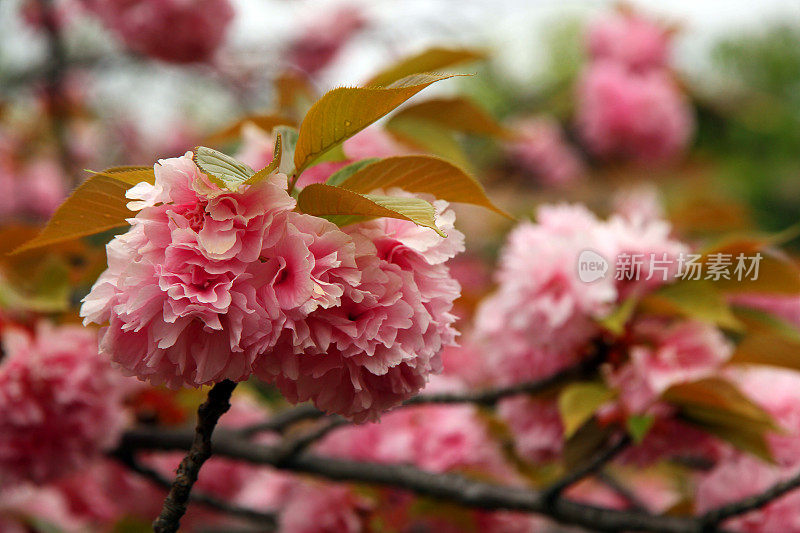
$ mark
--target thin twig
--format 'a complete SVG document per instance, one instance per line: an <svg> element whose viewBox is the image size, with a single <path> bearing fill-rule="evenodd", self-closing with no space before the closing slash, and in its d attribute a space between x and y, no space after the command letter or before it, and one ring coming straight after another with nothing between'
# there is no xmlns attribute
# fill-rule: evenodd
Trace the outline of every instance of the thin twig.
<svg viewBox="0 0 800 533"><path fill-rule="evenodd" d="M782 481L776 483L766 490L756 495L710 510L699 518L707 531L727 519L760 509L768 504L800 486L800 471L794 476Z"/></svg>
<svg viewBox="0 0 800 533"><path fill-rule="evenodd" d="M283 457L276 462L278 466L287 460L295 457L304 451L310 446L321 439L336 428L341 427L350 423L347 419L339 416L328 417L315 428L295 438L289 439L285 439L281 446L283 449Z"/></svg>
<svg viewBox="0 0 800 533"><path fill-rule="evenodd" d="M74 163L68 135L68 115L66 107L64 84L64 79L68 66L66 48L61 31L60 23L53 0L39 0L38 4L42 14L43 25L46 31L49 57L45 72L47 96L48 100L51 126L59 154L62 169L67 176L72 176L74 172Z"/></svg>
<svg viewBox="0 0 800 533"><path fill-rule="evenodd" d="M504 398L522 394L537 394L575 379L586 376L596 368L603 359L599 354L581 361L554 374L543 379L521 383L505 387L501 387L475 391L432 393L422 393L407 400L397 408L429 404L447 404L470 403L491 407ZM262 432L277 431L283 431L289 426L300 421L324 417L326 414L309 404L304 404L277 414L268 421L250 426L239 430L240 434L248 437Z"/></svg>
<svg viewBox="0 0 800 533"><path fill-rule="evenodd" d="M427 404L472 403L489 407L493 406L502 399L521 394L537 394L572 380L583 377L595 369L601 361L600 357L595 356L584 360L543 379L521 383L510 386L475 391L434 393L422 393L404 402L404 406Z"/></svg>
<svg viewBox="0 0 800 533"><path fill-rule="evenodd" d="M627 434L619 438L615 444L599 452L590 460L583 465L572 470L548 487L543 490L542 494L545 500L552 503L568 488L579 481L599 471L609 462L627 448L631 441Z"/></svg>
<svg viewBox="0 0 800 533"><path fill-rule="evenodd" d="M271 531L277 527L277 520L274 514L241 507L197 490L192 490L189 500L226 514L248 520L259 524L259 532L267 528ZM117 453L115 457L134 472L168 490L172 487L172 481L154 469L143 464L135 459L132 454Z"/></svg>
<svg viewBox="0 0 800 533"><path fill-rule="evenodd" d="M175 533L178 529L181 517L185 514L187 505L192 487L196 481L202 464L212 455L211 437L218 420L230 407L230 397L237 383L226 380L214 385L209 392L207 400L198 408L198 421L189 451L178 468L176 476L159 516L153 523L153 528L156 533Z"/></svg>
<svg viewBox="0 0 800 533"><path fill-rule="evenodd" d="M295 423L305 420L317 419L326 415L311 404L303 404L280 412L273 416L268 420L262 423L252 425L238 430L238 433L245 437L250 437L256 434L264 432L282 432Z"/></svg>
<svg viewBox="0 0 800 533"><path fill-rule="evenodd" d="M598 481L612 490L624 499L630 505L632 509L642 512L650 513L647 507L629 488L625 486L614 476L605 471L601 470L594 474L594 476Z"/></svg>

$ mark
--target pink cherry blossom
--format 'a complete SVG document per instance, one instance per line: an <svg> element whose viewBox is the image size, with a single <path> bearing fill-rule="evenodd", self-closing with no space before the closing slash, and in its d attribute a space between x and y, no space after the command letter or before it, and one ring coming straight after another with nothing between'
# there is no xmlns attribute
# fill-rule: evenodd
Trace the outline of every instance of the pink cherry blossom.
<svg viewBox="0 0 800 533"><path fill-rule="evenodd" d="M642 443L626 451L621 460L643 466L671 456L685 456L715 460L725 454L725 446L706 432L676 420L674 408L660 400L660 395L671 386L718 376L732 353L732 345L716 327L707 323L688 321L666 324L662 320L650 319L633 325L632 334L635 340L628 352L631 359L618 368L604 367L606 382L620 394L614 404L604 407L601 417L625 417L635 414L646 414L653 417L654 421Z"/></svg>
<svg viewBox="0 0 800 533"><path fill-rule="evenodd" d="M367 505L365 500L349 487L337 485L310 483L297 484L280 515L280 530L289 533L357 533L364 530L364 515L366 515Z"/></svg>
<svg viewBox="0 0 800 533"><path fill-rule="evenodd" d="M443 365L443 375L449 377L457 379L469 387L475 388L486 387L492 383L493 373L489 367L489 362L482 349L472 338L472 334L468 333L460 337L458 345L451 345L444 348L441 354Z"/></svg>
<svg viewBox="0 0 800 533"><path fill-rule="evenodd" d="M645 162L659 162L675 159L688 144L694 127L692 114L687 100L667 73L660 70L651 70L644 72L633 72L615 62L604 60L589 65L583 73L578 85L577 125L582 138L590 150L598 156L607 158L620 157Z"/></svg>
<svg viewBox="0 0 800 533"><path fill-rule="evenodd" d="M517 136L508 146L508 150L512 158L537 179L546 185L557 186L565 186L570 184L581 177L585 171L583 163L574 148L567 143L560 126L554 119L547 117L527 119L520 121L514 126Z"/></svg>
<svg viewBox="0 0 800 533"><path fill-rule="evenodd" d="M47 490L56 490L66 503L70 513L84 524L82 531L110 531L117 522L126 517L131 517L148 522L158 515L166 495L166 491L130 470L119 462L109 458L99 458L88 466L43 488Z"/></svg>
<svg viewBox="0 0 800 533"><path fill-rule="evenodd" d="M5 355L0 364L0 478L5 486L26 480L41 483L63 476L85 465L115 443L126 421L122 402L130 387L123 378L98 356L96 336L93 331L76 326L54 326L41 322L33 334L14 328L3 329L3 348Z"/></svg>
<svg viewBox="0 0 800 533"><path fill-rule="evenodd" d="M513 438L516 451L522 458L535 463L550 461L559 457L562 451L564 442L564 430L560 413L555 400L519 396L503 400L498 407L498 414L506 424Z"/></svg>
<svg viewBox="0 0 800 533"><path fill-rule="evenodd" d="M642 321L636 325L635 333L641 340L641 344L635 345L629 349L630 361L627 365L633 370L631 374L623 371L611 377L611 382L621 389L622 398L630 412L643 412L657 397L671 386L715 376L730 357L733 351L733 347L720 330L708 323L689 321L668 325L659 320Z"/></svg>
<svg viewBox="0 0 800 533"><path fill-rule="evenodd" d="M0 492L0 530L4 533L29 533L31 529L30 521L35 520L56 527L65 533L78 533L85 532L90 524L70 511L68 502L61 491L54 487L48 486L41 487L30 484L24 484L11 487L4 487Z"/></svg>
<svg viewBox="0 0 800 533"><path fill-rule="evenodd" d="M273 382L291 402L310 400L323 410L341 414L359 422L376 419L378 414L396 405L422 388L430 374L441 371L440 351L453 342L457 333L452 327L455 317L450 311L459 293L458 283L450 277L445 261L463 250L463 235L451 226L455 216L446 208L446 202L436 202L439 226L450 236L443 240L430 229L393 219L379 219L344 228L356 244L355 261L361 276L357 283L341 279L341 304L334 307L321 307L301 320L290 320L275 349L261 357L256 364L256 374L262 379Z"/></svg>
<svg viewBox="0 0 800 533"><path fill-rule="evenodd" d="M613 243L614 253L610 256L613 260L614 276L617 282L618 299L623 300L635 293L641 296L667 283L673 282L678 274L680 265L680 258L689 253L689 247L672 236L672 225L662 218L647 218L643 212L633 216L616 214L611 216L606 223L607 242Z"/></svg>
<svg viewBox="0 0 800 533"><path fill-rule="evenodd" d="M769 433L766 438L774 459L781 465L790 466L800 464L800 373L789 369L753 366L729 373L744 393L768 412L782 431Z"/></svg>
<svg viewBox="0 0 800 533"><path fill-rule="evenodd" d="M512 231L502 252L497 273L498 290L481 304L477 312L475 336L478 342L485 342L494 355L491 364L502 384L546 377L582 357L589 340L599 331L593 319L609 311L617 296L613 280L610 275L589 283L582 282L577 275L578 258L583 250L602 250L601 256L612 257L609 240L602 222L581 205L542 206L538 213L538 223L523 222Z"/></svg>
<svg viewBox="0 0 800 533"><path fill-rule="evenodd" d="M177 63L186 63L209 60L222 43L234 15L233 8L228 0L83 0L86 7L100 18L132 51L165 61Z"/></svg>
<svg viewBox="0 0 800 533"><path fill-rule="evenodd" d="M671 237L671 226L661 219L633 220L615 214L607 221L601 221L581 205L544 205L537 212L537 223L523 222L512 231L502 252L497 276L498 290L482 302L476 314L475 341L492 354L490 363L500 384L544 378L588 355L592 339L601 332L596 320L610 312L614 305L635 291L650 290L672 279L677 268L677 259L688 247ZM578 266L586 252L606 261L609 268L596 279L582 281ZM622 261L623 256L636 257L638 275L627 276L628 269ZM654 260L666 261L666 271L661 276ZM620 272L625 275L615 279Z"/></svg>
<svg viewBox="0 0 800 533"><path fill-rule="evenodd" d="M41 220L51 215L56 208L65 198L67 191L64 175L57 163L51 159L43 158L38 158L24 164L19 164L12 160L9 154L2 153L6 147L0 145L0 185L6 193L0 201L0 219L9 219L13 218Z"/></svg>
<svg viewBox="0 0 800 533"><path fill-rule="evenodd" d="M75 19L75 15L81 13L82 6L73 0L57 0L53 2L51 6L43 5L35 0L27 0L21 4L21 14L25 22L33 28L46 31L50 27L61 29L65 28Z"/></svg>
<svg viewBox="0 0 800 533"><path fill-rule="evenodd" d="M669 31L655 22L633 12L626 12L600 18L592 22L588 30L587 45L592 60L610 60L624 65L633 70L642 70L666 67L668 62L671 36Z"/></svg>
<svg viewBox="0 0 800 533"><path fill-rule="evenodd" d="M185 385L196 386L225 379L240 380L249 377L254 358L274 344L286 320L278 298L301 288L290 286L290 268L301 268L305 252L278 247L287 228L286 218L296 202L286 193L286 175L275 174L268 180L233 194L210 184L188 155L158 162L155 184L141 183L128 191L131 208L139 210L128 232L116 237L107 246L109 268L99 277L80 310L85 322L108 323L101 331L100 350L130 375L175 388Z"/></svg>
<svg viewBox="0 0 800 533"><path fill-rule="evenodd" d="M360 11L353 6L344 6L333 12L325 12L310 22L299 37L291 43L288 52L289 61L295 67L310 76L315 74L329 64L337 55L341 49L353 35L365 25L365 21Z"/></svg>
<svg viewBox="0 0 800 533"><path fill-rule="evenodd" d="M54 160L42 159L30 163L26 168L22 177L17 181L18 201L22 204L21 208L26 212L40 218L45 218L50 216L67 195L66 185L64 175L58 164Z"/></svg>
<svg viewBox="0 0 800 533"><path fill-rule="evenodd" d="M646 184L620 190L615 193L613 199L614 212L628 221L633 224L642 224L664 219L665 215L658 189L654 185Z"/></svg>
<svg viewBox="0 0 800 533"><path fill-rule="evenodd" d="M515 481L515 475L505 460L499 445L491 437L475 406L467 405L428 405L416 407L406 407L383 415L379 423L371 423L344 428L331 433L318 446L320 453L349 459L382 463L407 463L432 472L480 472L499 481ZM464 387L458 379L436 375L425 391L430 392L459 389Z"/></svg>

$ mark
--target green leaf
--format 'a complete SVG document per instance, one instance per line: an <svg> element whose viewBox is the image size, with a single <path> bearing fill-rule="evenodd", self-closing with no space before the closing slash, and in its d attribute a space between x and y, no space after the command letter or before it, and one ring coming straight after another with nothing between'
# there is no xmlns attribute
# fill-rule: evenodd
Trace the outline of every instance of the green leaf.
<svg viewBox="0 0 800 533"><path fill-rule="evenodd" d="M442 236L447 236L435 225L435 212L433 207L429 202L416 198L395 197L360 194L349 190L324 184L310 184L301 191L298 197L298 208L304 213L323 217L350 216L371 218L376 217L387 217L408 220L418 225L432 229ZM337 224L346 225L348 219L338 219Z"/></svg>
<svg viewBox="0 0 800 533"><path fill-rule="evenodd" d="M265 167L244 181L243 184L253 185L262 181L274 172L280 167L282 156L282 135L277 132L272 161Z"/></svg>
<svg viewBox="0 0 800 533"><path fill-rule="evenodd" d="M608 315L598 320L599 324L610 332L615 335L620 335L625 331L625 326L633 315L638 303L639 299L638 295L634 294L627 298Z"/></svg>
<svg viewBox="0 0 800 533"><path fill-rule="evenodd" d="M358 171L369 165L370 165L380 160L379 158L367 158L355 162L348 165L333 174L327 179L326 184L334 186L339 186L344 181Z"/></svg>
<svg viewBox="0 0 800 533"><path fill-rule="evenodd" d="M386 87L342 88L332 89L311 107L301 124L294 159L296 172L300 173L326 152L382 117L432 83L451 77L447 75L421 74L404 78Z"/></svg>
<svg viewBox="0 0 800 533"><path fill-rule="evenodd" d="M432 122L407 117L389 121L386 126L386 130L399 142L414 150L434 154L444 158L464 168L471 168L471 164L459 141L455 137L454 132Z"/></svg>
<svg viewBox="0 0 800 533"><path fill-rule="evenodd" d="M340 162L348 160L346 153L344 152L344 148L342 144L337 144L329 150L313 161L307 166L309 167L314 166L321 163L330 162Z"/></svg>
<svg viewBox="0 0 800 533"><path fill-rule="evenodd" d="M370 86L386 86L400 79L413 74L436 71L470 61L485 59L485 53L477 50L461 49L452 49L437 47L433 47L415 55L407 57L385 69L372 77L365 85Z"/></svg>
<svg viewBox="0 0 800 533"><path fill-rule="evenodd" d="M255 173L252 168L230 156L216 150L206 147L200 146L194 149L193 159L195 163L209 178L214 183L223 188L236 192L240 186L246 183Z"/></svg>
<svg viewBox="0 0 800 533"><path fill-rule="evenodd" d="M565 439L563 451L563 458L564 464L567 470L571 470L583 464L600 450L606 446L609 438L615 433L616 429L613 425L600 426L595 417L591 417L569 437Z"/></svg>
<svg viewBox="0 0 800 533"><path fill-rule="evenodd" d="M564 427L564 437L568 438L591 418L599 407L615 397L615 393L603 384L596 382L582 382L569 384L562 391L558 399L558 405Z"/></svg>
<svg viewBox="0 0 800 533"><path fill-rule="evenodd" d="M630 415L626 421L626 427L629 434L633 438L634 443L639 444L643 441L649 431L652 427L656 419L651 415Z"/></svg>
<svg viewBox="0 0 800 533"><path fill-rule="evenodd" d="M127 226L132 213L127 207L126 190L143 181L154 183L154 173L152 168L144 167L114 167L90 177L74 191L59 207L38 236L14 250L14 254L27 250L76 239L81 237L98 233L114 228Z"/></svg>
<svg viewBox="0 0 800 533"><path fill-rule="evenodd" d="M396 186L408 192L430 194L437 198L451 202L472 204L484 207L504 216L511 218L506 212L495 206L487 196L481 184L460 168L440 158L424 155L412 155L392 157L380 160L357 171L340 183L340 187L359 193L368 193L377 189L389 189Z"/></svg>
<svg viewBox="0 0 800 533"><path fill-rule="evenodd" d="M53 255L49 255L44 257L41 263L26 273L27 277L25 284L10 283L0 272L0 305L6 309L23 310L43 313L62 312L69 309L69 297L72 289L69 277L69 269L62 258Z"/></svg>
<svg viewBox="0 0 800 533"><path fill-rule="evenodd" d="M279 126L275 128L276 135L280 135L282 140L282 148L281 163L278 169L278 171L287 175L288 176L294 173L294 154L298 136L298 131L296 128L287 126Z"/></svg>
<svg viewBox="0 0 800 533"><path fill-rule="evenodd" d="M770 415L747 397L734 384L719 378L706 378L694 382L674 385L662 394L663 399L679 408L681 417L688 421L744 450L771 462L772 458L765 440L765 433L780 431Z"/></svg>
<svg viewBox="0 0 800 533"><path fill-rule="evenodd" d="M465 97L452 97L429 100L403 108L389 120L386 127L392 130L392 123L397 121L410 120L425 121L448 129L465 133L507 138L512 135L506 129L484 110Z"/></svg>
<svg viewBox="0 0 800 533"><path fill-rule="evenodd" d="M742 325L733 314L730 307L712 282L704 280L685 280L664 286L654 293L643 299L641 303L643 308L647 311L659 314L677 315L708 322L733 330L740 330Z"/></svg>
<svg viewBox="0 0 800 533"><path fill-rule="evenodd" d="M712 282L718 291L728 294L743 293L800 294L800 268L790 259L769 247L793 237L798 228L792 226L783 232L772 235L750 235L730 237L710 247L703 252L703 263L709 262L709 255L718 253L730 255L733 265L730 269L731 275L729 281L723 278ZM762 257L758 266L758 277L752 280L750 276L746 276L741 280L735 278L733 271L739 254L743 254L745 258L754 257L756 253L760 253Z"/></svg>
<svg viewBox="0 0 800 533"><path fill-rule="evenodd" d="M792 325L764 312L745 308L735 308L736 317L747 326L746 332L737 345L730 361L734 363L769 365L800 370L800 332Z"/></svg>
<svg viewBox="0 0 800 533"><path fill-rule="evenodd" d="M208 136L205 140L206 143L216 145L231 140L239 138L242 134L244 127L248 124L252 124L267 132L272 132L276 127L283 126L296 126L295 121L287 117L277 115L263 114L255 114L246 116L224 128Z"/></svg>

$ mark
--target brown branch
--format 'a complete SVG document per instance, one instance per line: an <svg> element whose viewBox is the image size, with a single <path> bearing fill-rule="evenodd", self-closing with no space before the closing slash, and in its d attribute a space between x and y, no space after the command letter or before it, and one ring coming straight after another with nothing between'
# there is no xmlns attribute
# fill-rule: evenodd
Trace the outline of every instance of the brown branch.
<svg viewBox="0 0 800 533"><path fill-rule="evenodd" d="M281 444L282 452L282 456L277 460L276 465L280 465L301 453L314 443L321 439L330 432L339 427L351 424L348 420L339 416L327 418L315 428L295 438L289 439L285 439Z"/></svg>
<svg viewBox="0 0 800 533"><path fill-rule="evenodd" d="M472 403L489 407L493 406L502 399L521 394L536 394L544 392L549 389L586 376L596 369L602 361L603 355L599 353L594 356L583 360L554 374L543 379L521 383L505 387L493 388L476 391L435 393L425 393L415 396L404 402L403 406L430 404Z"/></svg>
<svg viewBox="0 0 800 533"><path fill-rule="evenodd" d="M700 531L700 523L697 519L666 516L654 516L634 511L620 511L582 504L560 497L549 503L540 492L514 487L507 487L471 480L456 474L433 474L408 465L391 465L360 462L318 456L306 452L287 458L284 447L257 445L237 437L235 433L220 431L214 437L215 454L256 464L276 466L287 470L315 475L332 480L365 483L392 487L413 492L420 495L460 504L467 507L491 510L509 510L543 514L563 523L578 525L595 530L611 531L628 530L673 533L696 533ZM139 428L126 433L121 444L123 450L151 449L166 450L189 448L194 436L186 430L161 430L154 428Z"/></svg>
<svg viewBox="0 0 800 533"><path fill-rule="evenodd" d="M68 136L68 113L64 85L64 79L68 66L66 48L61 31L60 23L53 0L38 0L39 7L47 37L49 59L44 72L46 81L46 89L51 126L58 152L62 169L67 176L73 176L75 168Z"/></svg>
<svg viewBox="0 0 800 533"><path fill-rule="evenodd" d="M543 379L521 383L505 387L493 388L475 391L432 393L423 393L406 400L399 408L411 406L430 404L447 404L470 403L491 407L504 398L522 394L536 394L544 392L549 389L586 376L596 369L602 361L602 353L581 361L554 374ZM309 404L304 404L277 414L267 421L244 428L238 431L243 436L252 436L262 432L277 431L281 432L296 422L324 417L325 413Z"/></svg>
<svg viewBox="0 0 800 533"><path fill-rule="evenodd" d="M278 413L265 422L249 426L238 430L238 433L245 437L249 437L262 432L282 432L295 423L305 420L317 419L326 415L314 406L310 404L302 404Z"/></svg>
<svg viewBox="0 0 800 533"><path fill-rule="evenodd" d="M612 490L621 497L636 511L649 513L649 511L647 507L629 488L624 485L614 476L603 470L601 470L595 473L595 477L598 481Z"/></svg>
<svg viewBox="0 0 800 533"><path fill-rule="evenodd" d="M217 498L206 493L193 490L190 495L189 500L195 502L215 510L259 524L259 531L264 531L264 527L271 531L277 528L277 520L274 514L241 507ZM173 482L156 470L137 461L133 454L117 452L114 457L134 472L169 491Z"/></svg>
<svg viewBox="0 0 800 533"><path fill-rule="evenodd" d="M175 533L178 529L181 517L185 514L187 505L192 487L196 481L202 464L212 455L211 437L218 420L230 407L230 397L237 383L226 380L214 385L209 392L207 400L199 406L197 425L190 445L183 448L190 450L178 468L177 474L159 516L153 523L153 528L156 533Z"/></svg>
<svg viewBox="0 0 800 533"><path fill-rule="evenodd" d="M794 476L782 481L776 483L766 490L756 495L710 510L700 517L700 520L703 524L706 530L712 529L717 525L727 519L760 509L791 491L800 487L800 471Z"/></svg>

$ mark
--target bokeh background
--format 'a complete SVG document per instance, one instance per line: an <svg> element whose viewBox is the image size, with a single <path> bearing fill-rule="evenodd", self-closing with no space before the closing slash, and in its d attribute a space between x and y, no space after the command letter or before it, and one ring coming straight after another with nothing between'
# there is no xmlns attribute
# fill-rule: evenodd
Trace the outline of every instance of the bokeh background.
<svg viewBox="0 0 800 533"><path fill-rule="evenodd" d="M654 220L668 220L675 235L696 249L727 235L780 234L781 260L796 267L800 245L795 232L800 203L800 3L788 0L694 0L610 2L549 0L342 0L320 1L264 0L0 0L0 336L17 327L39 341L51 337L50 322L66 327L78 323L77 308L106 263L104 248L113 232L16 256L4 255L35 235L64 198L93 171L117 165L152 165L157 159L178 156L198 145L209 143L232 154L246 152L269 135L242 128L244 139L217 134L244 117L279 113L299 120L314 100L334 86L358 85L393 63L434 46L467 49L484 56L449 70L471 74L438 83L399 109L399 115L426 100L465 98L483 120L400 124L395 115L379 122L350 159L408 151L427 152L452 159L482 182L495 203L525 221L543 204L580 201L600 216L633 212ZM71 509L107 510L89 520L101 531L144 531L164 495L109 461L49 489L48 498L72 495ZM476 306L498 285L492 271L514 221L478 208L458 206L458 228L466 234L467 252L452 262L452 272L464 289L455 306L467 339ZM484 414L471 406L436 407L386 425L389 440L444 434L442 447L419 459L420 467L445 472L451 449L471 451L467 446L449 445L449 430L483 445ZM125 400L126 415L138 423L168 427L190 424L201 391L172 392L151 387ZM361 513L359 491L313 481L302 485L291 516L301 521L319 508ZM64 526L63 515L42 512L41 495L0 494L0 533L8 516L24 515L28 529L45 531L39 516ZM288 405L274 388L255 383L230 420L232 425L249 425ZM254 477L253 470L221 460L209 473L231 483L205 485L212 493L257 505L264 502L240 490ZM463 518L461 510L391 493L381 504L381 521L393 515L395 496L426 518ZM641 32L621 35L603 19L628 16L643 21ZM794 293L782 301L781 318L800 328L800 302ZM138 491L149 495L137 520L126 520L136 510L116 508ZM178 462L175 454L153 455L151 465L167 476ZM607 493L584 487L591 500L604 503ZM660 506L686 511L685 497ZM547 466L525 476L553 476ZM189 522L203 529L203 509ZM542 416L560 424L555 407ZM482 515L466 518L480 531ZM536 531L562 531L549 522ZM469 354L458 353L458 364L470 361ZM785 515L796 521L796 505ZM53 345L66 340L52 332ZM591 39L589 27L603 35ZM785 525L784 515L771 524Z"/></svg>

